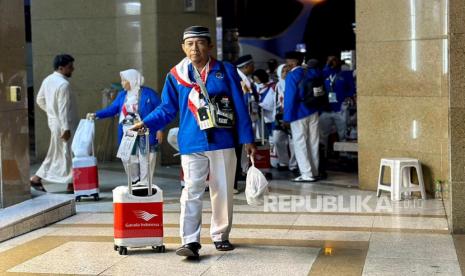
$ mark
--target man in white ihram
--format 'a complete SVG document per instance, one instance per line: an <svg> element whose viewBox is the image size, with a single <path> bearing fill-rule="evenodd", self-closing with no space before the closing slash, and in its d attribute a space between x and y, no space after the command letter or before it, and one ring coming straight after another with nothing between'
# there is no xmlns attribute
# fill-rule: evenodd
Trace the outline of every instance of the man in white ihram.
<svg viewBox="0 0 465 276"><path fill-rule="evenodd" d="M72 132L74 132L77 120L75 98L70 89L70 85L68 80L71 76L74 69L73 63L74 59L71 55L64 54L55 56L53 64L55 72L50 75L43 81L37 96L37 103L41 109L47 113L48 124L51 134L50 143L47 155L41 166L34 176L31 177L30 182L32 188L46 192L42 184L42 179L48 182L61 183L68 183L67 192L73 193L72 178L72 167L71 144Z"/></svg>

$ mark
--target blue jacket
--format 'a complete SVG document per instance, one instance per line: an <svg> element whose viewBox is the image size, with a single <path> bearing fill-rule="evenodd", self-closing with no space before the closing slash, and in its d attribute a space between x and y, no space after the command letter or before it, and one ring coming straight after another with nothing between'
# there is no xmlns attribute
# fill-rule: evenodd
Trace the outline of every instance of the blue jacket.
<svg viewBox="0 0 465 276"><path fill-rule="evenodd" d="M179 125L178 142L181 154L187 154L231 148L234 148L237 142L242 144L251 143L254 141L250 118L244 101L242 89L240 83L240 79L235 67L228 63L223 63L219 61L213 61L210 66L210 70L207 79L206 88L210 97L220 94L225 94L231 97L234 105L235 113L235 127L230 129L224 128L214 128L206 131L200 129L195 117L188 107L188 97L192 88L180 83L173 74L173 70L167 75L162 93L162 104L155 110L148 115L143 121L145 125L154 130L162 128L174 119L179 111L180 121ZM192 63L187 66L190 80L194 82Z"/></svg>
<svg viewBox="0 0 465 276"><path fill-rule="evenodd" d="M138 110L141 117L143 119L153 110L160 105L161 101L159 97L156 92L152 89L147 87L141 87L141 92L139 100L139 106ZM114 101L107 107L103 109L96 112L96 118L100 119L112 117L120 113L124 103L126 97L127 91L121 90L118 94ZM159 142L156 139L156 131L150 130L149 139L150 145L155 145ZM121 122L118 126L118 144L120 144L123 134L123 130Z"/></svg>
<svg viewBox="0 0 465 276"><path fill-rule="evenodd" d="M337 112L341 111L342 104L346 98L354 96L355 92L355 82L353 76L353 71L339 71L341 70L336 71L332 70L333 71L328 71L329 75L328 74L325 80L325 89L328 93L332 91L336 93L337 103L330 103L331 111ZM331 87L331 77L335 76L334 82Z"/></svg>
<svg viewBox="0 0 465 276"><path fill-rule="evenodd" d="M318 111L307 107L302 100L304 91L302 87L299 86L300 82L304 80L304 77L311 77L318 72L311 70L307 70L307 76L305 76L305 72L303 68L297 67L289 72L286 77L285 81L284 102L284 109L283 120L286 122L291 122L296 121L309 116Z"/></svg>

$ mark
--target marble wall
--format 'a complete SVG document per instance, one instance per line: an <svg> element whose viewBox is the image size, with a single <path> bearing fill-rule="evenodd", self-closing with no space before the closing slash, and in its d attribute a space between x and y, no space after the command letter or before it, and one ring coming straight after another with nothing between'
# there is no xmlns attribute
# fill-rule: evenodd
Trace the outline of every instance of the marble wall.
<svg viewBox="0 0 465 276"><path fill-rule="evenodd" d="M448 214L449 222L453 229L454 233L465 233L465 2L462 0L449 0L450 20L449 25L450 29L449 33L450 45L450 99L449 103L450 109L449 115L450 125L449 139L450 147L450 161L451 165L450 174L450 178L447 183L445 207Z"/></svg>
<svg viewBox="0 0 465 276"><path fill-rule="evenodd" d="M29 175L29 145L27 107L26 63L26 45L24 11L24 0L0 0L0 119L0 208L5 207L21 202L30 198ZM11 97L10 92L12 87L19 89L19 98Z"/></svg>
<svg viewBox="0 0 465 276"><path fill-rule="evenodd" d="M376 190L380 159L384 157L411 157L419 159L423 165L423 172L427 190L432 191L432 184L435 179L448 180L449 170L449 82L448 45L449 41L448 16L448 0L393 0L389 1L379 0L357 0L356 11L357 33L357 65L359 148L359 179L361 189Z"/></svg>
<svg viewBox="0 0 465 276"><path fill-rule="evenodd" d="M189 25L202 24L210 27L215 31L216 1L206 0L197 1L196 12L185 12L182 0L169 1L155 0L75 0L71 1L61 0L42 0L40 1L31 1L33 58L34 68L34 86L36 94L43 78L52 72L52 59L56 54L65 52L75 56L75 71L71 81L72 88L78 97L79 112L81 117L102 107L101 89L111 86L111 82L119 82L119 71L130 68L139 69L144 75L147 85L161 93L165 75L183 56L180 45L182 30ZM48 133L44 112L36 112L36 153L39 160L45 155L48 145ZM107 141L107 136L103 137L103 129L110 127L98 121L96 144L102 144ZM172 162L172 151L166 143L162 148L162 162L167 163ZM116 129L111 130L116 136Z"/></svg>

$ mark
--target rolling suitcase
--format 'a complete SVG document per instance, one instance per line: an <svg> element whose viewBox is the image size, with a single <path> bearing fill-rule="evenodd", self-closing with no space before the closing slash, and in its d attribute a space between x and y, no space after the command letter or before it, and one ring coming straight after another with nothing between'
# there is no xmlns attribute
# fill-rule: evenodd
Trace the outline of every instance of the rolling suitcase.
<svg viewBox="0 0 465 276"><path fill-rule="evenodd" d="M152 184L152 176L150 170L149 137L149 130L147 129L145 133L146 148L147 152L148 180L147 186L132 187L132 182L130 176L130 166L128 166L128 186L119 186L113 190L114 224L114 250L119 252L120 255L127 255L128 248L145 247L151 247L156 252L165 252L165 247L163 244L163 191L157 186Z"/></svg>
<svg viewBox="0 0 465 276"><path fill-rule="evenodd" d="M95 157L93 143L92 146L92 156L77 156L72 159L72 164L73 184L75 200L80 202L82 197L93 197L95 201L99 201L99 184L97 162L97 158Z"/></svg>
<svg viewBox="0 0 465 276"><path fill-rule="evenodd" d="M269 141L265 137L265 127L263 111L260 119L261 121L261 130L260 139L255 141L255 144L257 148L254 159L254 163L255 167L261 170L264 174L267 179L272 179L271 166L270 145Z"/></svg>

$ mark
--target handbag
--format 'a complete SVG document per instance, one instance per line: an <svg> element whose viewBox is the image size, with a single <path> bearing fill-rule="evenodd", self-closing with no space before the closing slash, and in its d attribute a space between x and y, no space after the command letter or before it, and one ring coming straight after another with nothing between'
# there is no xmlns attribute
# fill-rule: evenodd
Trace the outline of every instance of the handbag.
<svg viewBox="0 0 465 276"><path fill-rule="evenodd" d="M215 95L211 100L206 89L205 85L201 79L198 71L194 67L194 77L196 81L200 88L201 92L205 99L207 103L211 118L214 127L221 128L234 128L234 109L232 100L229 96L224 94Z"/></svg>

